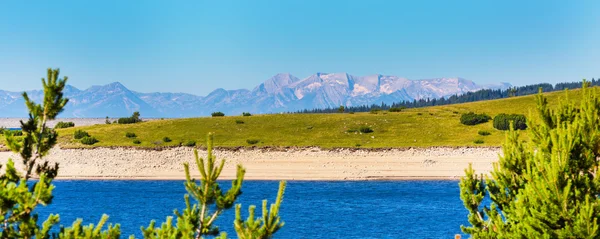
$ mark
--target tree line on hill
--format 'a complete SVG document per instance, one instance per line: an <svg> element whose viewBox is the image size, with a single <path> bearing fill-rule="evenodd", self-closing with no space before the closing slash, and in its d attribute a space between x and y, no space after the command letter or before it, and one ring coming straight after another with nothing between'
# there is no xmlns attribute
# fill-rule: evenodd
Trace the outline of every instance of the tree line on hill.
<svg viewBox="0 0 600 239"><path fill-rule="evenodd" d="M464 103L487 100L506 98L516 96L532 95L538 93L539 89L541 88L543 92L550 92L571 89L581 88L581 82L572 82L568 83L558 83L554 85L547 83L543 83L509 88L504 90L496 89L484 89L472 92L468 92L463 94L440 98L405 101L389 104L382 102L379 106L378 104L354 106L348 106L344 107L344 112L368 112L374 109L384 110L388 110L391 108L419 108L424 107L446 105ZM339 108L306 109L297 111L292 113L339 113ZM600 80L591 79L593 80L587 82L589 86L600 86Z"/></svg>

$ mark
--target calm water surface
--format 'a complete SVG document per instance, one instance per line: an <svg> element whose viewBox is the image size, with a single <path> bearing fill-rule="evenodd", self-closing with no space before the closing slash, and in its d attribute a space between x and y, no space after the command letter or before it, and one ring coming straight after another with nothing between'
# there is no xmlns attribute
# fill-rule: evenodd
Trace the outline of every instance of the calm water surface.
<svg viewBox="0 0 600 239"><path fill-rule="evenodd" d="M276 238L453 238L453 235L460 232L460 225L467 223L466 212L459 198L458 181L388 181L354 182L314 182L292 181L288 183L280 214L286 225L276 234ZM109 214L111 222L121 224L123 235L135 235L140 238L140 226L147 226L152 219L157 220L157 224L164 221L166 216L170 216L175 208L184 209L183 196L185 192L182 181L66 181L55 181L55 197L52 204L39 210L41 217L45 219L50 212L61 214L61 223L70 225L76 218L84 218L84 225L97 222L103 213ZM274 200L278 187L278 181L245 181L239 202L243 204L244 217L247 217L247 206L255 204L259 213L262 199ZM235 233L232 227L234 216L234 208L223 214L215 224L235 239ZM223 187L228 187L231 182L222 182Z"/></svg>

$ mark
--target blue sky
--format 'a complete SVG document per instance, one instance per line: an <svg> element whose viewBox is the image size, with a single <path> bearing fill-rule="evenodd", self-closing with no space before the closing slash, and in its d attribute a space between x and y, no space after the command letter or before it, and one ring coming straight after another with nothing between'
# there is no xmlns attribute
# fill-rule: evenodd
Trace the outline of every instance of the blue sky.
<svg viewBox="0 0 600 239"><path fill-rule="evenodd" d="M584 78L600 77L600 1L391 1L314 0L282 1L225 1L0 1L0 89L17 91L40 88L40 80L48 67L59 67L63 75L69 76L71 84L79 88L119 81L131 89L143 92L183 92L204 95L217 88L233 89L251 88L277 73L288 72L302 79L316 72L347 72L354 75L385 74L416 79L459 76L480 83L507 82L518 85L546 82L578 81Z"/></svg>

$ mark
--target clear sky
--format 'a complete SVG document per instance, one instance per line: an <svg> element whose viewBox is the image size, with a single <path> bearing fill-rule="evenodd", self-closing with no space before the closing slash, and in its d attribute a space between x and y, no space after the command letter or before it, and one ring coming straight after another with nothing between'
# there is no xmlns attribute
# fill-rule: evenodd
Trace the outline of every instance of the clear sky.
<svg viewBox="0 0 600 239"><path fill-rule="evenodd" d="M63 75L69 76L71 84L79 88L119 81L130 89L145 92L182 92L204 95L217 88L233 89L251 88L277 73L288 72L302 79L316 72L346 72L358 76L378 73L416 79L459 76L480 83L507 82L518 85L546 82L578 81L584 78L600 77L600 1L485 1L456 1L344 0L204 1L104 1L0 1L0 89L16 91L40 88L40 79L48 67L59 67Z"/></svg>

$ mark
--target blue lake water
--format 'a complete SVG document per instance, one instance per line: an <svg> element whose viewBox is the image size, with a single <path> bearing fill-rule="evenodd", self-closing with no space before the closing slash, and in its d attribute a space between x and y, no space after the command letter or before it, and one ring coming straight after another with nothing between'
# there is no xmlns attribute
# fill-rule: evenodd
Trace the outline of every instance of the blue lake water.
<svg viewBox="0 0 600 239"><path fill-rule="evenodd" d="M275 238L451 238L460 231L460 224L467 224L467 213L459 198L458 181L394 181L342 182L319 182L289 181L280 213L285 225L277 234ZM133 234L140 238L140 226L147 226L152 219L157 220L158 226L168 216L173 215L173 208L184 208L183 196L185 192L182 181L76 181L59 180L54 182L56 186L54 193L55 197L52 204L39 210L41 218L45 219L50 212L60 214L62 224L69 225L77 218L84 218L84 225L97 222L103 213L109 214L111 223L120 223L124 237ZM243 204L244 219L247 215L247 206L252 204L257 205L257 212L260 213L262 199L274 200L278 187L278 181L245 181L243 187L243 193L238 201ZM231 238L236 238L232 225L234 217L234 208L223 214L216 223L222 231L226 231ZM229 187L230 182L224 180L223 187Z"/></svg>

